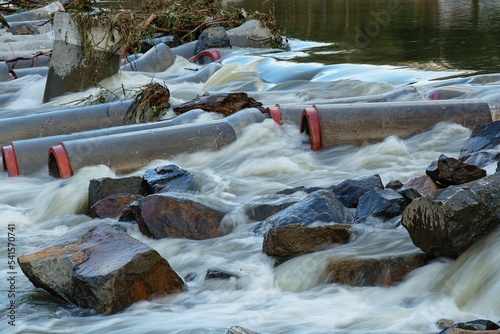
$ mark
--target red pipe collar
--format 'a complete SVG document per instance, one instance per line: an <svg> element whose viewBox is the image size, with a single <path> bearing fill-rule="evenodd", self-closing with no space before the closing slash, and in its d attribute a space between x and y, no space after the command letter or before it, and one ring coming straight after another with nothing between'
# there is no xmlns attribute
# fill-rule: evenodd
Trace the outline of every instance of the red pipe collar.
<svg viewBox="0 0 500 334"><path fill-rule="evenodd" d="M279 104L277 104L274 106L266 108L264 112L270 115L270 116L278 125L282 125L283 123L281 108L280 108Z"/></svg>
<svg viewBox="0 0 500 334"><path fill-rule="evenodd" d="M313 105L311 108L307 108L303 110L302 114L302 118L300 128L300 133L306 132L310 137L311 146L311 150L316 151L321 149L323 145L322 140L321 121L319 113L317 107Z"/></svg>
<svg viewBox="0 0 500 334"><path fill-rule="evenodd" d="M10 177L19 176L19 171L16 154L12 145L7 145L2 148L2 153L3 169L8 172L8 176Z"/></svg>
<svg viewBox="0 0 500 334"><path fill-rule="evenodd" d="M71 164L69 160L68 156L63 144L58 144L58 145L50 147L49 152L49 174L63 179L70 178L73 174Z"/></svg>
<svg viewBox="0 0 500 334"><path fill-rule="evenodd" d="M222 56L220 50L216 49L209 49L201 51L197 54L190 60L192 63L196 63L201 57L205 57L205 56L210 58L212 62L219 60Z"/></svg>
<svg viewBox="0 0 500 334"><path fill-rule="evenodd" d="M13 80L18 79L18 77L14 70L9 70L9 80Z"/></svg>

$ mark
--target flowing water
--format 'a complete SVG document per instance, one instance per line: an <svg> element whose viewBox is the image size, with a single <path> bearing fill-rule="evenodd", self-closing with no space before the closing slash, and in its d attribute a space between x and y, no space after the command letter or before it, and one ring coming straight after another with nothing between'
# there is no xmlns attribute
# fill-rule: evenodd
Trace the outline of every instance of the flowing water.
<svg viewBox="0 0 500 334"><path fill-rule="evenodd" d="M0 333L225 333L230 326L237 325L263 333L438 333L437 320L444 318L459 322L480 319L500 320L500 230L476 244L456 260L439 259L413 272L399 285L392 287L352 287L326 283L324 268L328 262L336 259L385 256L418 253L406 231L397 220L384 224L373 222L355 225L351 242L320 252L295 258L276 268L272 260L262 253L262 237L255 236L252 231L256 224L243 213L249 205L267 202L266 197L286 188L301 186L329 186L350 178L379 174L384 184L392 180L406 181L411 177L423 175L426 167L442 153L456 157L471 131L456 124L440 124L430 131L408 139L390 137L379 143L360 147L335 147L316 152L310 150L306 139L294 125L279 126L269 119L262 123L248 126L236 142L216 152L201 152L179 155L168 161L156 161L134 173L139 175L148 168L173 163L195 174L203 183L202 191L191 196L227 212L224 223L234 225L234 232L224 237L202 241L179 239L152 240L143 236L135 225L122 223L129 234L156 249L182 277L195 275L186 292L135 304L121 313L105 316L64 304L33 286L16 265L15 298L9 297L7 244L9 226L14 226L16 256L26 254L76 228L93 224L116 223L112 220L93 220L82 213L87 204L88 183L91 179L116 176L107 166L86 167L67 180L52 179L44 169L35 175L13 178L0 173L1 283ZM277 0L256 4L252 1L233 1L228 4L264 11L274 4L275 16L286 29L290 51L233 49L224 55L222 69L205 83L169 83L174 104L189 100L206 91L246 91L267 106L277 104L312 104L320 100L378 94L412 84L419 93L401 99L425 99L434 88L451 88L465 93L458 98L480 98L496 109L499 101L500 7L499 1L389 1ZM172 68L153 76L142 73L122 73L102 83L111 90L122 86L132 90L153 80L168 83L171 78L192 74L193 65L178 59ZM20 96L0 111L3 118L23 113L23 108L41 105L45 78L36 75L10 83ZM204 281L208 268L221 268L238 273L240 278L226 281ZM53 100L49 105L57 105L98 93L97 88ZM16 326L8 326L7 306L12 299L16 304ZM489 166L488 173L494 172L496 166ZM293 196L299 199L306 195L298 193ZM2 91L10 86L0 83Z"/></svg>

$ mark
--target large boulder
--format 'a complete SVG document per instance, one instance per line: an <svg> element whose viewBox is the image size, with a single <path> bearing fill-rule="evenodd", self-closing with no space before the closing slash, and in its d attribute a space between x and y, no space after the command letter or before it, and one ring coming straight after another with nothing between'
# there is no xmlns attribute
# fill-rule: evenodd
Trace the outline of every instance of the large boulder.
<svg viewBox="0 0 500 334"><path fill-rule="evenodd" d="M494 121L479 125L476 125L471 134L469 138L464 144L460 152L460 157L467 156L477 152L495 147L500 145L500 121Z"/></svg>
<svg viewBox="0 0 500 334"><path fill-rule="evenodd" d="M407 203L404 197L397 192L391 189L382 189L375 187L370 190L362 196L360 197L354 220L357 222L361 222L371 216L384 219L389 219L399 215L402 213Z"/></svg>
<svg viewBox="0 0 500 334"><path fill-rule="evenodd" d="M427 175L440 184L445 186L462 184L476 180L486 176L486 171L475 165L466 163L454 158L441 154L437 161L432 163L426 170Z"/></svg>
<svg viewBox="0 0 500 334"><path fill-rule="evenodd" d="M408 273L423 266L428 263L429 257L424 254L416 254L418 255L396 256L385 258L375 258L349 259L330 262L327 266L327 272L329 276L329 282L343 284L353 286L391 286L403 280Z"/></svg>
<svg viewBox="0 0 500 334"><path fill-rule="evenodd" d="M137 221L140 231L147 236L158 239L165 238L184 238L200 240L223 236L230 231L222 227L221 222L226 213L199 202L179 196L156 194L144 197L130 204L130 209L133 216L130 218Z"/></svg>
<svg viewBox="0 0 500 334"><path fill-rule="evenodd" d="M359 198L364 194L370 190L374 188L384 189L380 176L378 174L370 176L363 177L356 179L348 179L344 181L337 185L333 186L329 188L335 195L346 207L351 208L355 208L358 206Z"/></svg>
<svg viewBox="0 0 500 334"><path fill-rule="evenodd" d="M102 224L95 226L80 228L30 253L19 257L18 262L23 272L34 285L65 301L83 308L92 308L101 313L112 313L120 311L138 301L181 291L184 287L184 282L170 266L168 262L160 256L158 252L122 231L107 225Z"/></svg>
<svg viewBox="0 0 500 334"><path fill-rule="evenodd" d="M122 194L128 194L141 195L145 193L145 192L142 186L142 177L138 176L131 176L133 177L113 178L109 178L107 177L98 179L94 179L90 180L89 184L88 193L88 204L89 208L99 201L111 195Z"/></svg>
<svg viewBox="0 0 500 334"><path fill-rule="evenodd" d="M458 186L452 186L444 190L435 191L428 195L417 199L407 206L402 215L401 223L407 229L414 244L428 254L432 256L444 256L456 258L475 242L500 225L500 172L478 180Z"/></svg>
<svg viewBox="0 0 500 334"><path fill-rule="evenodd" d="M304 199L289 206L259 223L254 230L257 235L263 235L273 227L290 225L291 224L299 224L303 226L307 226L318 222L325 223L333 223L344 224L352 221L352 213L335 197L333 193L327 190L319 190L309 195Z"/></svg>
<svg viewBox="0 0 500 334"><path fill-rule="evenodd" d="M335 224L323 226L318 226L312 227L308 226L304 227L299 224L292 224L292 225L273 227L265 234L262 249L267 255L282 257L287 257L309 253L324 249L334 244L345 243L349 242L351 234L351 225L341 224Z"/></svg>

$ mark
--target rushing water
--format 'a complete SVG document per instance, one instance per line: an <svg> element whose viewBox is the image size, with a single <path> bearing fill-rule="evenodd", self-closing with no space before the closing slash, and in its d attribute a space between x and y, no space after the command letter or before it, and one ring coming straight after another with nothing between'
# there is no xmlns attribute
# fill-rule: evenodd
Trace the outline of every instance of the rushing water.
<svg viewBox="0 0 500 334"><path fill-rule="evenodd" d="M201 152L176 156L169 161L156 161L134 173L140 175L145 169L162 164L174 163L195 174L204 184L201 193L191 195L227 212L226 223L235 225L234 232L224 237L202 241L179 239L151 240L142 235L135 225L122 225L134 237L156 249L181 276L197 274L183 293L136 304L121 313L105 316L63 304L32 285L16 267L16 327L9 326L6 309L8 301L7 226L15 224L16 255L24 254L76 228L97 223L117 223L112 220L95 221L82 214L86 205L89 179L116 176L106 165L83 168L66 181L50 178L44 170L32 176L12 178L0 173L1 283L0 333L225 333L230 326L238 325L263 333L438 333L436 322L443 318L464 322L480 318L500 321L500 261L499 230L478 243L456 260L439 259L411 273L403 283L393 287L351 287L327 283L323 268L330 261L341 258L411 254L419 251L412 243L405 229L395 221L389 224L356 224L351 242L320 252L295 258L276 268L272 260L261 252L262 238L251 233L255 225L244 213L246 206L267 201L265 197L283 189L298 186L328 186L350 178L379 174L384 184L392 180L406 180L424 173L426 167L442 153L456 157L471 131L455 124L440 124L430 131L405 140L391 136L380 143L358 147L337 147L313 153L294 125L279 126L270 120L248 127L236 142L216 152ZM495 1L359 1L280 0L255 4L251 1L232 1L239 6L263 11L274 2L276 18L286 27L291 49L287 51L234 49L224 55L222 69L205 84L168 84L174 103L184 102L206 91L245 91L266 105L299 103L312 104L320 100L375 94L412 84L420 93L411 99L422 99L434 88L454 88L466 93L459 98L484 98L495 109L499 100L500 73L498 69L500 4ZM0 83L0 90L14 87L20 97L0 110L1 118L21 114L26 106L32 107L41 105L45 78L31 75L20 82ZM102 83L111 90L121 87L136 88L153 80L164 81L191 73L192 64L178 59L171 69L153 76L142 73L122 73ZM381 23L377 35L373 29L369 42L355 39L358 29L366 29L393 6L399 8ZM204 280L207 269L216 267L239 273L240 278L221 282ZM49 103L56 106L98 92L92 90L59 98ZM297 200L306 194L296 194Z"/></svg>

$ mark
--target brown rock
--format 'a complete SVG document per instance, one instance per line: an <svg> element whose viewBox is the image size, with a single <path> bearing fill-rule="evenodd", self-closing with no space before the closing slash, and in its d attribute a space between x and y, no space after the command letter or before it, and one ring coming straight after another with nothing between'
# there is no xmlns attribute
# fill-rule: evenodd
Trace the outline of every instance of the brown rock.
<svg viewBox="0 0 500 334"><path fill-rule="evenodd" d="M121 215L123 211L127 209L130 203L143 197L142 195L116 194L117 195L112 195L100 200L89 208L89 216L93 218L117 218Z"/></svg>
<svg viewBox="0 0 500 334"><path fill-rule="evenodd" d="M402 281L405 276L410 272L425 265L430 259L424 254L407 256L395 256L387 258L377 259L373 258L361 259L351 259L333 262L329 263L326 270L329 275L329 282L349 285L354 286L390 286Z"/></svg>
<svg viewBox="0 0 500 334"><path fill-rule="evenodd" d="M410 189L412 188L416 190L423 196L424 196L430 193L435 190L440 189L440 187L433 179L426 175L422 175L424 176L416 177L412 178L405 183L402 189L402 190L406 189Z"/></svg>
<svg viewBox="0 0 500 334"><path fill-rule="evenodd" d="M269 255L287 257L296 255L309 253L323 249L336 243L348 243L351 233L351 225L345 224L335 224L324 226L309 227L298 224L292 224L292 225L273 227L265 234L263 244L263 252Z"/></svg>
<svg viewBox="0 0 500 334"><path fill-rule="evenodd" d="M43 247L30 254L19 256L18 261L23 272L36 287L41 287L51 294L63 300L84 308L93 308L100 313L112 313L120 311L138 301L145 300L157 295L163 295L181 291L184 286L184 282L163 258L153 249L128 235L124 232L105 224L78 229Z"/></svg>
<svg viewBox="0 0 500 334"><path fill-rule="evenodd" d="M131 211L137 222L142 233L150 237L158 239L167 237L172 238L180 238L184 237L190 239L200 240L218 237L227 234L230 230L221 228L220 224L225 213L203 204L192 200L180 197L174 197L170 195L155 194L144 197L135 202L130 205Z"/></svg>

